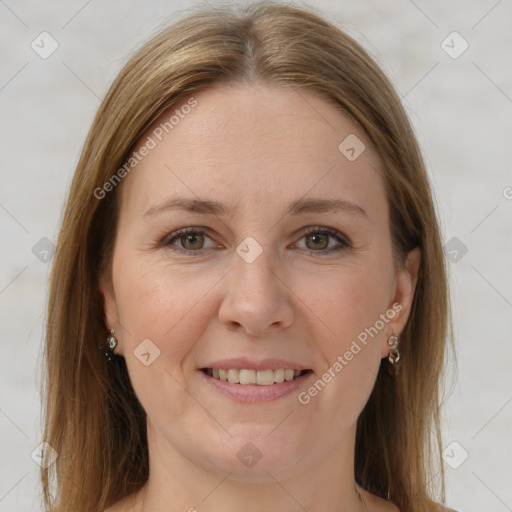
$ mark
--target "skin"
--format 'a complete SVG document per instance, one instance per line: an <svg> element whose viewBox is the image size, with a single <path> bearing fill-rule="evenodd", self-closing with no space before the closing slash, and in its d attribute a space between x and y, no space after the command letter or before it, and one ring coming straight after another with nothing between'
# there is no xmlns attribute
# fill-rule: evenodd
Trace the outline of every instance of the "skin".
<svg viewBox="0 0 512 512"><path fill-rule="evenodd" d="M380 175L381 163L364 132L347 116L315 92L259 84L251 86L223 84L193 95L198 104L142 161L121 183L121 208L111 270L100 279L107 329L114 327L118 341L116 353L124 356L135 392L147 413L150 477L144 488L109 508L108 512L131 511L301 511L365 511L355 488L353 470L356 423L373 387L381 359L389 354L388 339L394 330L402 332L409 314L417 278L420 255L418 248L410 253L405 266L397 272L393 264L387 201ZM315 374L308 387L328 370L365 328L371 326L396 302L403 307L306 406L298 402L296 392L275 401L246 404L236 402L209 388L196 368L225 357L283 358L302 363ZM215 200L236 208L237 214L225 217L169 209L143 217L147 210L174 195ZM302 197L344 199L363 207L367 216L348 211L284 216L285 206ZM349 134L355 134L367 147L355 161L349 161L337 148ZM330 227L349 239L351 246L335 253L328 250L341 244L333 237L303 233L307 227ZM250 264L236 253L237 246L249 235L263 248L259 257ZM133 354L143 339L151 339L161 353L148 367ZM258 448L262 458L250 469L242 464L236 454L249 441ZM203 228L196 239L176 238L169 247L158 242L180 228ZM363 491L367 511L398 511L394 505ZM170 248L196 250L192 255L175 253Z"/></svg>

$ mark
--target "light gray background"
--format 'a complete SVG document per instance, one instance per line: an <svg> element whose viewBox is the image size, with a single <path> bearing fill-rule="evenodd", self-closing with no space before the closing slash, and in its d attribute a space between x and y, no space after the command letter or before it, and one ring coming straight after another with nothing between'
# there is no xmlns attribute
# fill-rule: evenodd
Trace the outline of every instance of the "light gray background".
<svg viewBox="0 0 512 512"><path fill-rule="evenodd" d="M455 236L468 252L449 265L459 369L459 374L445 408L445 434L448 504L461 512L512 511L512 386L511 365L512 293L510 264L512 252L512 177L510 172L512 137L512 9L511 0L451 1L394 0L389 2L324 0L310 3L346 29L370 51L390 77L402 96L420 139L434 186L445 244ZM44 262L44 237L56 241L62 206L85 136L102 97L129 54L165 22L194 2L73 0L69 2L0 0L0 142L1 146L0 217L1 240L0 301L0 511L41 511L38 467L30 456L41 440L40 424L39 369L45 314L46 288L50 262ZM60 46L51 56L43 60L30 45L42 31L48 31ZM441 45L454 30L470 45L457 59L448 55ZM452 53L461 50L463 42L450 36L444 44Z"/></svg>

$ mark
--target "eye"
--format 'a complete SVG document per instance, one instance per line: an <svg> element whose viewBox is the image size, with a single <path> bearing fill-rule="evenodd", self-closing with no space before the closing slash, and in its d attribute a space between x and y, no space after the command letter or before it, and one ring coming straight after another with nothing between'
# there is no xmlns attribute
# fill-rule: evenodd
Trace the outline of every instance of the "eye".
<svg viewBox="0 0 512 512"><path fill-rule="evenodd" d="M188 254L199 252L203 247L205 238L209 238L202 229L194 228L186 228L172 233L161 241L161 245L173 251ZM180 247L175 247L175 240L182 246Z"/></svg>
<svg viewBox="0 0 512 512"><path fill-rule="evenodd" d="M346 250L352 247L349 241L337 230L331 228L319 227L310 227L299 240L305 239L306 243L305 251L309 254L313 254L324 255ZM198 253L204 249L205 239L212 239L200 228L184 228L165 237L160 243L160 245L172 251L184 254L189 254ZM336 245L329 247L329 239L333 239L339 243Z"/></svg>
<svg viewBox="0 0 512 512"><path fill-rule="evenodd" d="M349 241L338 231L332 228L312 227L307 230L302 237L306 242L306 251L310 254L314 254L319 253L319 255L332 254L330 253L346 250L352 247ZM329 238L336 240L339 244L329 248Z"/></svg>

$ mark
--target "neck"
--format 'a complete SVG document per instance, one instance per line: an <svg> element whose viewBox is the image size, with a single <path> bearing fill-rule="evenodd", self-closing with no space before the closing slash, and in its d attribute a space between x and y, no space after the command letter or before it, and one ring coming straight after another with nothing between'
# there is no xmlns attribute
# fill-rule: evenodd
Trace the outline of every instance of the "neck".
<svg viewBox="0 0 512 512"><path fill-rule="evenodd" d="M150 458L150 476L146 484L136 495L134 510L138 512L215 512L221 510L228 512L259 512L263 510L278 510L282 512L295 512L299 510L318 512L327 510L335 512L364 511L365 508L355 484L353 471L355 432L349 432L340 440L339 449L315 458L310 465L305 464L300 468L295 464L293 469L280 473L268 469L241 474L234 469L230 471L215 471L215 467L205 460L203 464L194 463L190 457L186 457L154 432L154 428L148 422L148 442Z"/></svg>

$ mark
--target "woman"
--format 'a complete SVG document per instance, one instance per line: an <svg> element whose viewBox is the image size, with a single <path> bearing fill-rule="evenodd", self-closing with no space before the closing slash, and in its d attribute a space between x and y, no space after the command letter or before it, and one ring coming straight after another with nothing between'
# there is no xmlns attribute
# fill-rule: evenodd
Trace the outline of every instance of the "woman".
<svg viewBox="0 0 512 512"><path fill-rule="evenodd" d="M312 10L265 2L238 13L226 8L197 10L149 40L128 62L113 83L94 120L72 182L52 270L47 329L45 440L59 456L41 472L46 506L50 511L291 511L299 510L424 512L445 509L435 502L444 501L439 414L442 372L446 342L452 340L445 264L431 190L417 142L397 95L377 65L355 41Z"/></svg>

